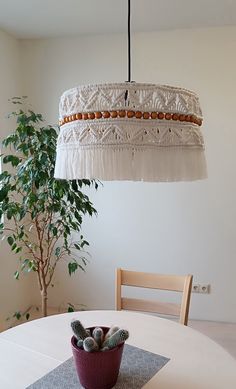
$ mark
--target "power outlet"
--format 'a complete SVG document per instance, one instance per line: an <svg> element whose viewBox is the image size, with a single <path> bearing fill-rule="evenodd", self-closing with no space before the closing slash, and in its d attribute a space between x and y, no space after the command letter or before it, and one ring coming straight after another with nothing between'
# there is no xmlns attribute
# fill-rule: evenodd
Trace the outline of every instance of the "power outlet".
<svg viewBox="0 0 236 389"><path fill-rule="evenodd" d="M192 286L192 292L195 293L209 294L210 292L210 284L200 284L194 283Z"/></svg>
<svg viewBox="0 0 236 389"><path fill-rule="evenodd" d="M199 292L200 285L198 284L193 284L192 287L192 292L196 293L200 293Z"/></svg>
<svg viewBox="0 0 236 389"><path fill-rule="evenodd" d="M199 293L209 294L210 292L210 284L200 284Z"/></svg>

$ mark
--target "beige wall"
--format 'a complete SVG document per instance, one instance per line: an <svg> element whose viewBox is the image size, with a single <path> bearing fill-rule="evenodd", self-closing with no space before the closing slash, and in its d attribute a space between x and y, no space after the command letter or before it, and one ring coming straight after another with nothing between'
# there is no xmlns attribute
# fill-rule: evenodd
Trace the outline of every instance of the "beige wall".
<svg viewBox="0 0 236 389"><path fill-rule="evenodd" d="M11 132L12 127L15 123L6 118L7 114L12 110L12 106L8 103L8 99L21 93L21 81L19 51L20 51L19 42L4 32L0 31L0 114L0 135L1 139ZM17 281L14 278L14 272L19 269L16 257L10 252L8 244L4 241L0 242L0 329L5 328L8 323L6 323L6 318L18 310L23 310L29 306L31 301L30 294L29 279Z"/></svg>
<svg viewBox="0 0 236 389"><path fill-rule="evenodd" d="M234 113L236 82L236 27L196 29L135 34L133 38L133 79L140 82L154 82L182 86L196 91L200 96L204 117L204 130L209 179L201 182L160 184L156 183L108 182L96 192L89 192L99 213L97 218L87 219L84 225L84 233L91 244L90 251L91 257L86 274L80 274L69 279L64 262L58 269L55 286L50 292L51 304L58 305L63 302L84 303L90 308L114 308L114 269L118 266L140 270L170 273L193 273L195 282L211 283L211 295L192 295L191 318L236 322L236 306L234 289L236 270L236 227L236 204L235 200L236 186L235 152L236 138ZM127 79L126 68L126 35L115 35L20 41L23 91L38 111L42 113L51 124L56 123L59 97L62 92L78 84L123 81Z"/></svg>

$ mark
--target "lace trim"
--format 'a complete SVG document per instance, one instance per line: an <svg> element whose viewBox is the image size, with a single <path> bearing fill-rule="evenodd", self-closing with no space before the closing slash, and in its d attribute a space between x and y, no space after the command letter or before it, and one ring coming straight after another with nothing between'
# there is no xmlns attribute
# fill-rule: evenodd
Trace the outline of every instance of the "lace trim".
<svg viewBox="0 0 236 389"><path fill-rule="evenodd" d="M134 120L118 121L114 125L111 120L105 120L98 123L91 121L78 121L66 124L61 128L57 143L58 147L70 145L89 146L106 146L110 145L119 147L124 146L132 147L139 146L157 147L166 146L183 146L204 148L204 141L199 127L196 125L188 123L175 123L174 127L162 121L159 126L153 125L152 121L140 121Z"/></svg>
<svg viewBox="0 0 236 389"><path fill-rule="evenodd" d="M123 83L119 84L107 84L83 86L71 89L63 94L60 100L59 111L60 121L64 118L75 114L79 112L94 112L116 110L127 110L127 109L145 112L163 112L195 115L196 117L201 118L202 114L197 95L194 93L185 89L160 85L128 83ZM124 98L128 90L127 99Z"/></svg>

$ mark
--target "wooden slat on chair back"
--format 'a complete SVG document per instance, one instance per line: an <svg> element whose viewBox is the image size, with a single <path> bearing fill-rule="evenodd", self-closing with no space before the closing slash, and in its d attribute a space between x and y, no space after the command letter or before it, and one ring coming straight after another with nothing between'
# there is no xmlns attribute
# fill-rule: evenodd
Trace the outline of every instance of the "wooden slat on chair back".
<svg viewBox="0 0 236 389"><path fill-rule="evenodd" d="M180 314L180 304L170 303L166 303L158 301L155 301L140 299L121 297L121 309L138 311L147 312L158 313L164 315L170 315L179 316Z"/></svg>
<svg viewBox="0 0 236 389"><path fill-rule="evenodd" d="M185 280L185 276L166 275L149 273L136 272L124 270L121 271L121 285L134 286L156 289L167 290L182 292L184 288Z"/></svg>
<svg viewBox="0 0 236 389"><path fill-rule="evenodd" d="M121 269L116 269L116 309L119 310L123 309L156 313L167 315L179 316L180 320L180 323L187 325L190 301L192 282L192 275L182 276L147 273L130 271ZM182 299L181 304L169 303L165 303L157 301L121 297L121 285L128 286L164 290L169 291L182 292Z"/></svg>

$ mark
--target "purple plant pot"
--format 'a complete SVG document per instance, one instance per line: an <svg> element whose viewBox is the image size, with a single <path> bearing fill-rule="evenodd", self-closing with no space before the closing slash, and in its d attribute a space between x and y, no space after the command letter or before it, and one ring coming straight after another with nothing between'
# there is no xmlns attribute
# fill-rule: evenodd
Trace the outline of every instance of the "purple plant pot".
<svg viewBox="0 0 236 389"><path fill-rule="evenodd" d="M82 386L86 389L109 389L115 386L118 377L122 356L124 346L124 342L111 350L103 351L88 352L78 348L76 344L77 340L73 335L71 341L72 349L75 365L80 382ZM101 327L105 333L110 329L107 327ZM90 327L91 333L95 327Z"/></svg>

